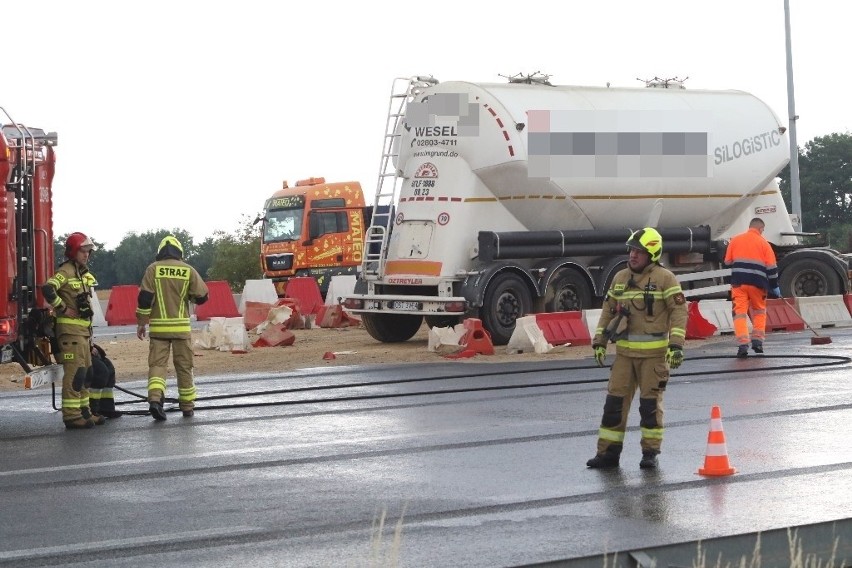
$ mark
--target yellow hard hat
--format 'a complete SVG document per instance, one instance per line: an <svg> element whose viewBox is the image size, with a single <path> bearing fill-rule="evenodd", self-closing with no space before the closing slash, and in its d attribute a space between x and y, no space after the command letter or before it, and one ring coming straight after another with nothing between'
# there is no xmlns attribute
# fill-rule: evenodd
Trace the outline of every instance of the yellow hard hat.
<svg viewBox="0 0 852 568"><path fill-rule="evenodd" d="M630 248L634 248L644 251L648 253L652 262L658 262L662 254L663 242L662 236L656 229L648 227L639 230L632 233L626 244Z"/></svg>

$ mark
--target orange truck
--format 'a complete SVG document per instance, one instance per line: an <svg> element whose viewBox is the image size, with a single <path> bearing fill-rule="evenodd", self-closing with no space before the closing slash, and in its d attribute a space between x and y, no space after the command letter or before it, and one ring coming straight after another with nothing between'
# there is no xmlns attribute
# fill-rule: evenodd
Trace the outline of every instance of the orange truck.
<svg viewBox="0 0 852 568"><path fill-rule="evenodd" d="M279 297L284 296L288 279L295 277L309 276L316 279L324 298L333 275L355 275L363 261L364 249L364 229L371 221L372 207L366 206L362 189L357 181L326 183L323 177L297 181L292 188L284 180L283 187L266 200L263 212L256 222L262 221L260 262L264 278L272 279Z"/></svg>

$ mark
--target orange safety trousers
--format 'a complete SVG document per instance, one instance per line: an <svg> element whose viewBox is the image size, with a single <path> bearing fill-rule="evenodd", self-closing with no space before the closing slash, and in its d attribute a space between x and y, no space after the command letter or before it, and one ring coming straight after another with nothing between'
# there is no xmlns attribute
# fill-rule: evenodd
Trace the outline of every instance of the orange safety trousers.
<svg viewBox="0 0 852 568"><path fill-rule="evenodd" d="M733 314L733 327L739 345L748 345L751 338L762 342L765 338L766 316L766 290L750 285L744 284L732 288ZM752 336L750 339L748 328L749 307L753 310L751 314L752 324Z"/></svg>

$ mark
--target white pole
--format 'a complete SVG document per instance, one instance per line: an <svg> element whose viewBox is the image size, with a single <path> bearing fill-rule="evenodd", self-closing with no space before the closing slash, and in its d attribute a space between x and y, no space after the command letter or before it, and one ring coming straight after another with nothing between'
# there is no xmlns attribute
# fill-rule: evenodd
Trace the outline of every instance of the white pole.
<svg viewBox="0 0 852 568"><path fill-rule="evenodd" d="M791 42L789 0L784 0L785 20L786 54L787 82L790 148L790 182L793 213L795 217L794 229L799 232L803 231L802 218L797 141L796 132L796 122L798 118L795 111L794 91Z"/></svg>

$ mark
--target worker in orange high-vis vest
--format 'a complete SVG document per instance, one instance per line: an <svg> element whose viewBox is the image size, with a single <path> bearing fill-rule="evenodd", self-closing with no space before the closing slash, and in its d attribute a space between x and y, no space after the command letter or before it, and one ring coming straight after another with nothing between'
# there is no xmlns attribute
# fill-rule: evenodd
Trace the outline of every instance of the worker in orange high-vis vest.
<svg viewBox="0 0 852 568"><path fill-rule="evenodd" d="M766 323L766 297L781 298L781 293L778 283L778 273L775 254L771 246L762 235L765 228L764 220L754 217L750 222L748 230L732 238L728 246L724 263L732 268L731 278L734 330L738 345L737 357L744 358L748 356L749 341L755 353L762 354ZM752 312L752 334L750 338L748 328L749 308Z"/></svg>
<svg viewBox="0 0 852 568"><path fill-rule="evenodd" d="M155 261L147 267L141 283L137 303L137 336L143 340L146 334L146 326L150 325L148 392L149 409L154 420L167 420L163 405L165 397L168 359L171 351L178 387L178 403L184 417L193 417L196 392L193 376L193 352L191 346L191 331L189 301L201 305L208 300L208 288L197 271L183 260L183 246L175 236L167 235L160 243Z"/></svg>

